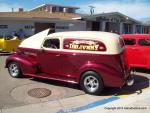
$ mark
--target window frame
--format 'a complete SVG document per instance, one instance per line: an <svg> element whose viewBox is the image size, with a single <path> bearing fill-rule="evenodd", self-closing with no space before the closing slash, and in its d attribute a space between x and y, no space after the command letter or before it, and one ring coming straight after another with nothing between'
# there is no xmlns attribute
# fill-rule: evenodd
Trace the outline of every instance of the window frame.
<svg viewBox="0 0 150 113"><path fill-rule="evenodd" d="M64 11L64 7L59 7L59 12L63 12Z"/></svg>
<svg viewBox="0 0 150 113"><path fill-rule="evenodd" d="M4 24L0 24L0 29L8 29L8 25Z"/></svg>
<svg viewBox="0 0 150 113"><path fill-rule="evenodd" d="M149 40L150 42L150 39L145 39L147 38L142 39L144 38L139 38L138 41L138 45L144 47L150 47L150 43L149 45L142 45L139 43L141 39L142 40Z"/></svg>
<svg viewBox="0 0 150 113"><path fill-rule="evenodd" d="M125 46L135 46L136 44L136 40L135 38L125 38L123 39ZM135 42L134 44L126 44L125 40L134 40Z"/></svg>
<svg viewBox="0 0 150 113"><path fill-rule="evenodd" d="M45 50L60 51L62 48L61 42L62 42L60 37L46 37L43 42L41 48ZM59 48L57 49L45 47L44 46L45 41L48 40L49 38L50 40L53 39L58 39L59 41Z"/></svg>

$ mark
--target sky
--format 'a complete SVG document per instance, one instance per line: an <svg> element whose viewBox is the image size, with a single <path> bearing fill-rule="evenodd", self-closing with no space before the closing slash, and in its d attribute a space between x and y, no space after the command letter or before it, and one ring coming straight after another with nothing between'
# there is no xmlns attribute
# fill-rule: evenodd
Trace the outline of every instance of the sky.
<svg viewBox="0 0 150 113"><path fill-rule="evenodd" d="M143 19L150 18L150 0L0 0L0 12L4 12L11 11L13 7L16 12L18 9L19 8L24 8L25 10L29 10L33 8L42 4L55 4L69 6L76 6L81 8L76 12L81 13L83 13L90 14L90 10L89 6L94 6L94 14L112 12L119 12L124 14L135 19L139 20Z"/></svg>

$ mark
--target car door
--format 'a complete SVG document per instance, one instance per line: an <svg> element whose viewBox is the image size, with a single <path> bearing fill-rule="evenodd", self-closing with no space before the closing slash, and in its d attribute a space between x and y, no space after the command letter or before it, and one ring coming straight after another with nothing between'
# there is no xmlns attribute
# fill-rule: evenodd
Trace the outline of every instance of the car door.
<svg viewBox="0 0 150 113"><path fill-rule="evenodd" d="M137 50L136 39L134 38L124 38L125 46L126 50L125 48L125 58L127 62L128 65L131 66L135 66L137 63L136 56L137 58L137 53L136 48Z"/></svg>
<svg viewBox="0 0 150 113"><path fill-rule="evenodd" d="M126 57L129 65L135 67L145 67L147 64L147 54L145 53L149 53L148 49L147 45L148 47L148 44L146 44L145 39L141 39L139 35L138 37L132 38L124 39L126 47Z"/></svg>
<svg viewBox="0 0 150 113"><path fill-rule="evenodd" d="M39 64L43 73L46 73L52 75L61 75L61 64L62 66L61 61L62 63L61 59L62 61L61 57L60 42L60 38L47 38L44 42L40 51L38 55L38 58Z"/></svg>
<svg viewBox="0 0 150 113"><path fill-rule="evenodd" d="M149 61L150 57L150 39L145 38L141 38L141 40L139 37L138 44L139 45L138 48L139 54L138 55L139 59L138 60L140 61L137 61L141 63L139 64L144 67L148 67L148 66L150 63Z"/></svg>

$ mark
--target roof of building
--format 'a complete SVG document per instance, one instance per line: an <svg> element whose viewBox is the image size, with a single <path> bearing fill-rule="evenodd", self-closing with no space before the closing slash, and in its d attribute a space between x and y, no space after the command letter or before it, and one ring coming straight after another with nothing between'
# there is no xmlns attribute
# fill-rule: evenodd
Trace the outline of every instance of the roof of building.
<svg viewBox="0 0 150 113"><path fill-rule="evenodd" d="M150 26L150 20L146 21L142 23L146 26Z"/></svg>
<svg viewBox="0 0 150 113"><path fill-rule="evenodd" d="M36 7L31 9L30 11L32 11L38 8L40 8L46 6L50 6L63 7L67 8L80 9L79 7L69 6L58 5L52 4L43 4L41 5L40 5Z"/></svg>
<svg viewBox="0 0 150 113"><path fill-rule="evenodd" d="M103 16L106 17L108 17L116 15L120 17L121 18L125 19L127 21L132 21L136 23L141 24L141 22L130 17L123 14L119 12L112 12L108 13L103 13L92 15L86 16L82 16L82 19L90 19Z"/></svg>
<svg viewBox="0 0 150 113"><path fill-rule="evenodd" d="M17 18L21 19L19 18L30 19L48 19L63 20L72 20L72 18L75 18L80 16L80 14L72 13L58 13L60 12L53 13L47 12L38 11L34 12L0 12L0 19L7 18L7 19L12 18Z"/></svg>

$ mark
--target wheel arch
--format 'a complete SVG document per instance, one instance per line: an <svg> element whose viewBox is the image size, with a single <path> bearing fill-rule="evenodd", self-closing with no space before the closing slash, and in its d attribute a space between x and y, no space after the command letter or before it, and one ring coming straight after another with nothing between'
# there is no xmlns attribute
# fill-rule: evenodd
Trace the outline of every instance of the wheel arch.
<svg viewBox="0 0 150 113"><path fill-rule="evenodd" d="M92 69L88 69L86 70L85 70L81 72L79 80L79 85L81 83L81 79L82 79L84 73L91 71L96 73L100 78L102 81L104 86L104 82L103 77L102 77L100 72L96 70Z"/></svg>
<svg viewBox="0 0 150 113"><path fill-rule="evenodd" d="M5 67L6 68L8 68L8 64L12 62L15 62L19 64L20 65L18 61L14 60L10 59L12 60L7 61Z"/></svg>

